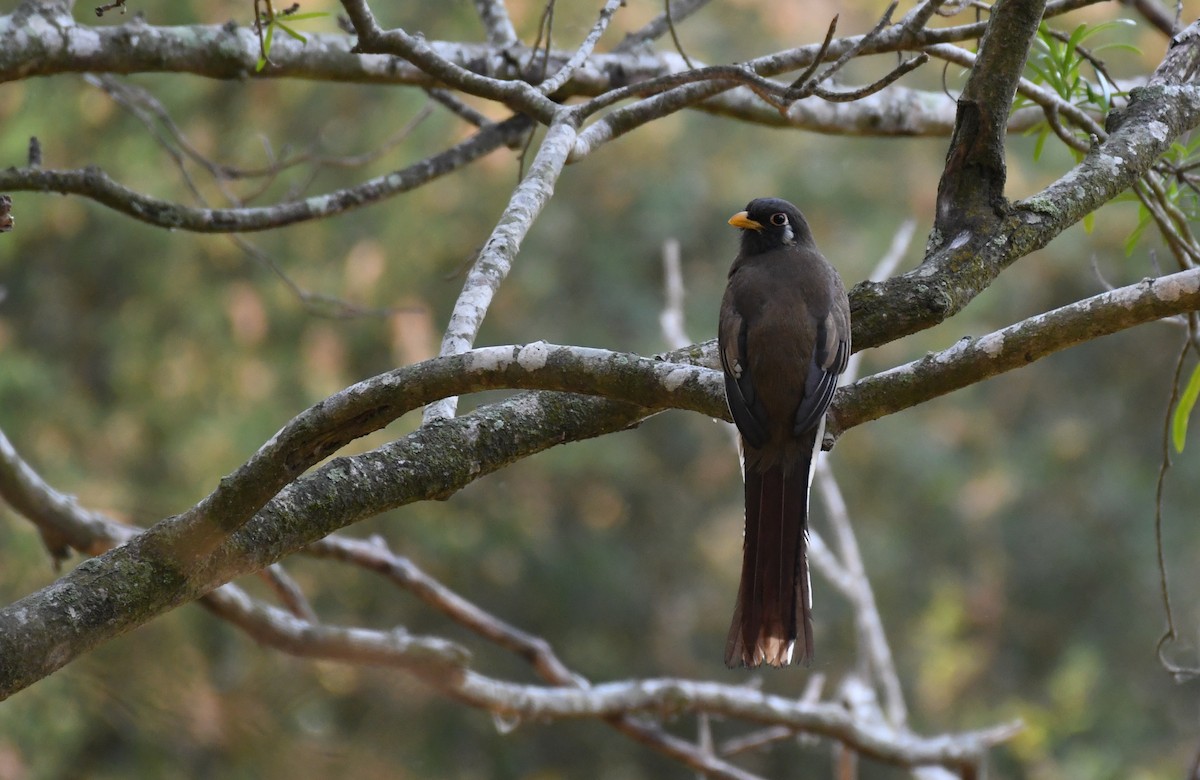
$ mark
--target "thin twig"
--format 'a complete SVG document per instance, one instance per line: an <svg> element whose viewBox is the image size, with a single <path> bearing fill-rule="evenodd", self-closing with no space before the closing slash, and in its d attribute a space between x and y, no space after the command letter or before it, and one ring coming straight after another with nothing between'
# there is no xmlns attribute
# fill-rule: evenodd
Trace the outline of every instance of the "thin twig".
<svg viewBox="0 0 1200 780"><path fill-rule="evenodd" d="M1027 79L1019 78L1017 85L1017 92L1034 103L1044 108L1048 106L1053 107L1061 116L1065 117L1089 134L1103 141L1108 135L1102 126L1085 111ZM971 69L975 66L977 55L961 47L950 44L936 44L923 47L923 51L934 57Z"/></svg>
<svg viewBox="0 0 1200 780"><path fill-rule="evenodd" d="M287 610L295 617L315 624L318 619L316 614L299 585L287 572L280 563L275 563L259 572L260 577L268 584Z"/></svg>
<svg viewBox="0 0 1200 780"><path fill-rule="evenodd" d="M532 67L540 50L542 54L542 61L540 73L535 79L539 81L545 79L552 47L553 25L556 0L547 0L538 23L537 36L529 51L529 58L521 70L530 74L529 78L534 79L532 75Z"/></svg>
<svg viewBox="0 0 1200 780"><path fill-rule="evenodd" d="M1149 188L1153 194L1164 221L1158 225L1165 238L1176 242L1183 256L1180 260L1180 270L1193 267L1200 262L1200 247L1192 234L1189 217L1181 211L1156 176L1147 174L1139 183Z"/></svg>
<svg viewBox="0 0 1200 780"><path fill-rule="evenodd" d="M1064 127L1059 118L1060 105L1055 104L1041 106L1045 120L1057 137L1068 147L1078 152L1085 153L1089 152L1089 145Z"/></svg>
<svg viewBox="0 0 1200 780"><path fill-rule="evenodd" d="M384 576L395 585L413 594L428 606L497 646L515 654L530 664L543 680L560 685L587 686L586 680L568 668L558 657L548 642L525 632L489 613L451 590L416 566L410 559L393 553L382 538L377 536L368 541L361 541L335 533L302 550L309 555L343 561Z"/></svg>
<svg viewBox="0 0 1200 780"><path fill-rule="evenodd" d="M115 101L131 113L158 138L161 145L178 149L188 159L205 169L219 186L230 180L263 178L269 180L262 186L267 187L280 173L305 163L320 167L352 168L366 165L377 160L407 139L421 122L431 114L428 106L422 107L412 118L376 147L362 154L338 156L322 154L314 149L275 160L265 167L252 168L214 162L196 148L157 97L142 87L120 80L114 76L86 74L84 80L103 90ZM253 196L235 196L223 188L224 194L240 206ZM163 136L158 125L167 132L167 136Z"/></svg>
<svg viewBox="0 0 1200 780"><path fill-rule="evenodd" d="M819 86L814 86L813 93L824 100L832 102L853 102L873 94L887 87L906 74L926 63L929 59L928 54L922 53L917 56L901 62L896 68L875 82L857 89L843 92L827 90Z"/></svg>
<svg viewBox="0 0 1200 780"><path fill-rule="evenodd" d="M448 109L457 116L476 127L481 128L493 124L492 120L458 98L448 90L440 88L429 88L425 90L429 96Z"/></svg>
<svg viewBox="0 0 1200 780"><path fill-rule="evenodd" d="M1179 28L1182 10L1182 2L1177 0L1174 17L1168 13L1158 0L1121 0L1122 4L1132 7L1152 25L1170 39Z"/></svg>
<svg viewBox="0 0 1200 780"><path fill-rule="evenodd" d="M1161 188L1157 188L1153 178L1149 176L1144 176L1134 183L1133 190L1135 195L1146 209L1172 253L1181 269L1193 268L1200 255L1200 251L1190 239L1180 234L1177 223L1173 223L1172 216L1167 210L1168 200Z"/></svg>
<svg viewBox="0 0 1200 780"><path fill-rule="evenodd" d="M694 64L684 49L675 27L672 15L672 0L664 0L664 14L673 44L689 69L695 69Z"/></svg>
<svg viewBox="0 0 1200 780"><path fill-rule="evenodd" d="M488 641L519 656L531 665L541 678L554 685L586 689L590 684L583 676L567 667L556 654L549 642L519 629L464 598L424 572L410 560L391 552L380 537L364 542L339 535L331 535L306 548L306 553L343 561L386 576L389 580L420 598L423 603ZM743 772L717 758L700 746L667 734L659 727L628 716L616 716L603 719L610 727L711 777L733 780L754 780L754 776Z"/></svg>
<svg viewBox="0 0 1200 780"><path fill-rule="evenodd" d="M101 88L123 107L139 119L173 162L194 200L205 209L210 205L186 167L186 158L198 163L213 176L215 182L237 208L245 204L225 187L224 179L233 176L265 175L269 177L268 184L278 172L294 162L265 169L259 175L213 163L192 147L161 104L149 92L125 85L110 77L89 77L88 81ZM278 265L273 258L237 233L231 233L229 239L257 264L269 271L285 285L310 314L343 319L371 316L389 316L401 310L393 307L374 308L358 305L333 295L312 292L298 283ZM398 143L410 134L431 111L426 105L414 118L397 132L389 143ZM343 164L364 164L383 151L375 150L356 163L344 158ZM156 117L168 130L169 136L163 135L155 121ZM151 110L149 116L144 109Z"/></svg>
<svg viewBox="0 0 1200 780"><path fill-rule="evenodd" d="M591 55L598 41L607 29L612 18L618 9L624 5L625 0L606 0L597 20L588 35L568 61L551 77L546 79L536 87L539 91L548 95L555 93L572 78L577 69L583 65ZM548 34L547 39L547 62L549 57L549 49L550 43Z"/></svg>
<svg viewBox="0 0 1200 780"><path fill-rule="evenodd" d="M273 256L239 235L234 234L229 236L230 241L255 263L278 279L300 303L309 315L336 320L345 320L369 317L374 318L386 318L398 313L424 311L420 306L391 306L375 307L358 304L335 295L313 291L300 284L277 262Z"/></svg>
<svg viewBox="0 0 1200 780"><path fill-rule="evenodd" d="M723 756L730 757L764 747L777 742L796 737L796 730L781 726L771 726L766 728L724 741L718 748L718 753ZM809 676L799 700L808 703L815 703L820 701L822 690L825 683L825 675L819 672L815 672Z"/></svg>
<svg viewBox="0 0 1200 780"><path fill-rule="evenodd" d="M669 31L670 25L679 23L708 4L711 0L672 0L664 11L640 29L630 33L612 49L617 54L628 52L638 47L653 41ZM684 52L680 51L681 57Z"/></svg>
<svg viewBox="0 0 1200 780"><path fill-rule="evenodd" d="M671 238L664 241L662 253L664 280L664 305L659 317L660 327L665 341L670 349L683 349L694 342L685 331L685 317L683 308L684 296L684 288L680 254L680 245L677 239Z"/></svg>
<svg viewBox="0 0 1200 780"><path fill-rule="evenodd" d="M159 227L205 233L237 233L270 230L307 221L327 218L379 202L411 190L468 165L494 150L524 137L533 123L526 117L518 116L483 128L468 139L412 165L342 189L268 206L218 209L194 208L138 192L119 183L98 167L69 170L9 169L1 174L12 189L32 189L85 196L137 220Z"/></svg>
<svg viewBox="0 0 1200 780"><path fill-rule="evenodd" d="M839 16L835 15L829 23L826 34L811 63L789 86L789 90L800 90L804 88L824 60L835 35Z"/></svg>
<svg viewBox="0 0 1200 780"><path fill-rule="evenodd" d="M856 57L870 44L877 40L883 31L890 23L892 15L898 6L900 0L892 0L876 25L870 32L863 36L853 45L848 48L814 80L814 86L827 80L837 73L850 61Z"/></svg>
<svg viewBox="0 0 1200 780"><path fill-rule="evenodd" d="M589 116L631 97L650 95L631 105L612 111L582 131L571 159L575 161L583 158L604 144L651 121L717 96L730 89L733 84L743 84L770 94L779 92L782 86L763 77L810 65L822 47L814 45L792 49L752 60L737 66L701 67L683 74L672 74L610 90L584 104L583 109ZM860 54L878 53L919 46L929 53L971 68L976 57L964 49L952 46L938 49L947 42L980 36L985 24L977 23L960 27L924 30L917 42L903 26L894 25L883 32L873 41L865 43L862 36L836 40L826 50L841 55L849 48L860 47ZM1046 7L1044 17L1048 18L1100 0L1052 0ZM1021 89L1029 92L1036 104L1063 100L1027 81L1022 81ZM1091 124L1084 129L1101 128L1083 112L1067 104L1062 113Z"/></svg>
<svg viewBox="0 0 1200 780"><path fill-rule="evenodd" d="M1163 423L1160 467L1156 483L1154 523L1157 567L1159 575L1159 586L1166 626L1156 645L1156 654L1161 665L1178 682L1183 682L1200 676L1200 668L1180 666L1167 658L1166 653L1167 646L1178 639L1172 608L1163 534L1163 510L1166 476L1172 465L1170 449L1171 445L1172 413L1179 399L1179 390L1187 355L1190 350L1193 333L1189 327L1189 333L1185 340L1177 361Z"/></svg>

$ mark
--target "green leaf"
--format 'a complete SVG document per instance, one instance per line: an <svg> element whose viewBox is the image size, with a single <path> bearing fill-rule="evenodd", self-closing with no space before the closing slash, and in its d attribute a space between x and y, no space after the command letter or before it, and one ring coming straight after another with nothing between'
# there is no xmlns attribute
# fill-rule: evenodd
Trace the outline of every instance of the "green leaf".
<svg viewBox="0 0 1200 780"><path fill-rule="evenodd" d="M330 12L305 12L307 13L286 14L286 19L291 22L328 17L332 15Z"/></svg>
<svg viewBox="0 0 1200 780"><path fill-rule="evenodd" d="M1113 30L1119 27L1136 27L1137 22L1134 19L1122 18L1091 25L1080 25L1087 28L1076 43L1081 43L1085 40L1099 33ZM1107 45L1129 45L1127 44L1104 44Z"/></svg>
<svg viewBox="0 0 1200 780"><path fill-rule="evenodd" d="M1102 51L1116 50L1139 55L1144 52L1136 46L1131 44L1116 42L1099 45L1091 48L1092 54L1097 54Z"/></svg>
<svg viewBox="0 0 1200 780"><path fill-rule="evenodd" d="M1089 26L1085 23L1077 25L1070 36L1066 45L1066 50L1073 59L1079 44L1096 31L1094 28L1089 33Z"/></svg>
<svg viewBox="0 0 1200 780"><path fill-rule="evenodd" d="M1177 452L1183 452L1190 415L1197 399L1200 394L1200 364L1194 367L1186 387L1174 411L1172 421L1172 435L1173 443Z"/></svg>
<svg viewBox="0 0 1200 780"><path fill-rule="evenodd" d="M1084 229L1086 234L1092 234L1095 226L1095 212L1090 212L1085 215L1082 221Z"/></svg>
<svg viewBox="0 0 1200 780"><path fill-rule="evenodd" d="M1039 160L1043 150L1046 141L1051 132L1048 126L1039 133L1039 134L1034 147L1033 157L1035 161Z"/></svg>
<svg viewBox="0 0 1200 780"><path fill-rule="evenodd" d="M1145 207L1140 205L1139 208L1139 223L1126 239L1124 247L1125 253L1127 257L1131 256L1135 248L1151 221L1151 216L1149 212Z"/></svg>
<svg viewBox="0 0 1200 780"><path fill-rule="evenodd" d="M275 23L271 23L268 27L263 42L262 49L262 53L259 58L256 65L256 72L261 72L267 63L273 38L275 27Z"/></svg>
<svg viewBox="0 0 1200 780"><path fill-rule="evenodd" d="M1039 64L1035 62L1030 62L1028 65L1029 69L1035 74L1035 77L1030 79L1035 83L1044 83L1050 80L1047 70L1045 69Z"/></svg>
<svg viewBox="0 0 1200 780"><path fill-rule="evenodd" d="M294 39L302 43L307 43L307 38L284 23L277 21L274 23L288 35Z"/></svg>

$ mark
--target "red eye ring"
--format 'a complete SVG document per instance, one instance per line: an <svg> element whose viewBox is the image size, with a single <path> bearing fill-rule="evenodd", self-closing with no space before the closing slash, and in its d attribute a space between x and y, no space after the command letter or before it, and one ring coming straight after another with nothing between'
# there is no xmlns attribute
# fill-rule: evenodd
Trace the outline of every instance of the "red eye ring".
<svg viewBox="0 0 1200 780"><path fill-rule="evenodd" d="M779 212L772 215L770 219L771 224L782 227L788 224L788 218L786 214L782 212Z"/></svg>

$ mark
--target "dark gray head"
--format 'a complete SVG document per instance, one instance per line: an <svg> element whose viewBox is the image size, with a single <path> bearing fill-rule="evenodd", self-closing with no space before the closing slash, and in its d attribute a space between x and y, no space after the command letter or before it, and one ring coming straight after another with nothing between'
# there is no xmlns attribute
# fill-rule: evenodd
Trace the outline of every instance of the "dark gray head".
<svg viewBox="0 0 1200 780"><path fill-rule="evenodd" d="M729 224L741 229L742 255L751 255L795 245L816 248L809 226L800 211L790 202L777 198L760 198L751 201L746 208L729 219Z"/></svg>

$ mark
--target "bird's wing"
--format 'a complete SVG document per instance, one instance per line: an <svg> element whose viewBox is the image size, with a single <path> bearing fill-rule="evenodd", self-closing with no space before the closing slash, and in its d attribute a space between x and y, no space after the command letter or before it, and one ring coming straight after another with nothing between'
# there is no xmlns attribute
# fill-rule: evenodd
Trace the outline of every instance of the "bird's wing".
<svg viewBox="0 0 1200 780"><path fill-rule="evenodd" d="M736 426L746 443L753 448L761 448L766 442L766 412L757 396L746 358L746 322L733 306L725 306L722 311L719 327L720 356L724 374L727 404Z"/></svg>
<svg viewBox="0 0 1200 780"><path fill-rule="evenodd" d="M805 384L805 393L796 413L793 433L798 436L817 427L831 402L840 374L845 371L849 359L850 349L848 328L838 319L836 309L816 323L816 340Z"/></svg>

